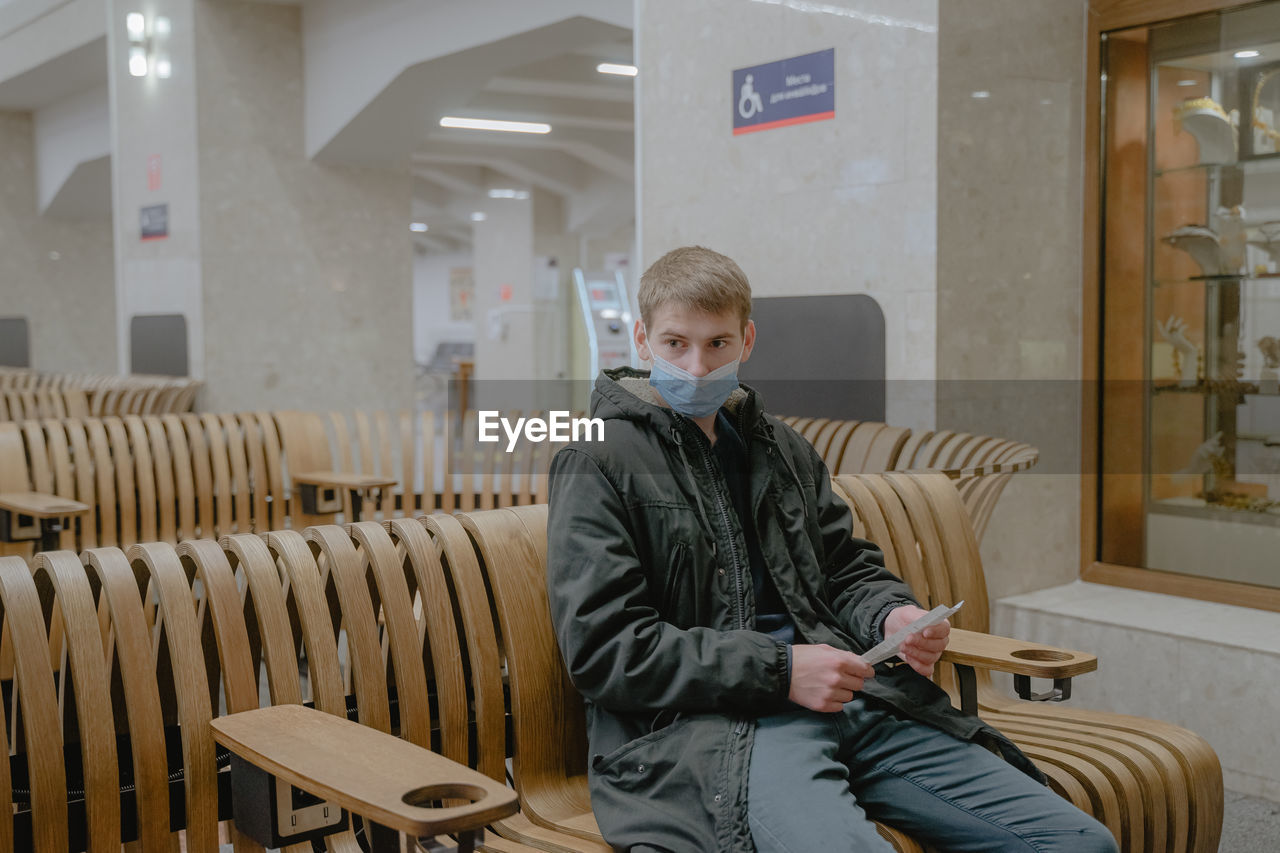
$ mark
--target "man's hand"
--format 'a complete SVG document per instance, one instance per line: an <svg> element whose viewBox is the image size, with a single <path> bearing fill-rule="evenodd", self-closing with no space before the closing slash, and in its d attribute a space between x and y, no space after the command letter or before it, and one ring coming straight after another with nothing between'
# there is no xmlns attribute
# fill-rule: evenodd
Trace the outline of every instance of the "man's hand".
<svg viewBox="0 0 1280 853"><path fill-rule="evenodd" d="M944 620L940 623L927 627L922 631L909 635L903 642L898 656L916 672L926 677L932 677L935 665L947 646L951 627L949 621ZM905 605L891 611L885 619L883 633L886 637L915 620L925 615L927 611L913 605Z"/></svg>
<svg viewBox="0 0 1280 853"><path fill-rule="evenodd" d="M825 645L792 645L791 679L789 698L794 703L818 712L837 712L863 687L865 679L874 678L874 670L857 655Z"/></svg>

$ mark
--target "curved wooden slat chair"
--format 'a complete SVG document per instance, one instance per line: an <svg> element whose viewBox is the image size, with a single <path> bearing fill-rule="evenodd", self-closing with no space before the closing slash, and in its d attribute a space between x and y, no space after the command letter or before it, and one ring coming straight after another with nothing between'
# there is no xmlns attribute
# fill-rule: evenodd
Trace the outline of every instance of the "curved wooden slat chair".
<svg viewBox="0 0 1280 853"><path fill-rule="evenodd" d="M407 584L409 613L416 620L416 638L419 666L428 665L436 699L440 733L438 750L446 757L464 764L469 764L469 711L464 666L463 647L454 615L448 583L437 547L421 523L413 519L392 519L383 524L396 550ZM387 598L383 595L383 607L387 609Z"/></svg>
<svg viewBox="0 0 1280 853"><path fill-rule="evenodd" d="M136 375L110 375L90 376L62 373L47 373L23 369L5 368L0 374L0 421L91 416L106 414L157 414L190 410L202 382L185 378Z"/></svg>
<svg viewBox="0 0 1280 853"><path fill-rule="evenodd" d="M203 851L217 846L218 800L214 743L209 723L212 718L207 674L195 610L185 572L173 547L166 543L143 543L131 547L127 554L137 577L146 583L145 592L158 603L153 632L156 636L156 666L163 684L172 689L181 742L185 789L185 839L190 849Z"/></svg>
<svg viewBox="0 0 1280 853"><path fill-rule="evenodd" d="M1221 829L1223 793L1220 764L1209 745L1192 732L1160 721L1076 708L1068 704L1016 701L993 686L988 669L975 672L977 700L981 716L1025 748L1047 774L1056 789L1111 828L1125 850L1162 850L1171 853L1214 853ZM941 474L892 473L837 478L835 484L869 532L883 525L886 561L928 603L965 599L966 607L955 616L957 636L949 655L972 638L963 632L985 632L988 626L987 594L973 525L951 481ZM944 672L942 683L955 693L958 685Z"/></svg>
<svg viewBox="0 0 1280 853"><path fill-rule="evenodd" d="M524 816L541 828L592 843L591 850L607 850L591 810L586 775L587 748L582 700L571 684L554 639L545 589L546 537L546 507L538 505L458 515L481 557L499 620L511 691L514 774ZM878 827L901 853L915 853L922 848L903 834L886 827Z"/></svg>
<svg viewBox="0 0 1280 853"><path fill-rule="evenodd" d="M105 608L109 621L105 657L112 669L112 684L119 680L121 707L116 707L117 729L129 733L137 838L143 850L160 850L170 845L170 811L164 716L152 647L151 631L144 610L139 581L127 556L117 548L98 548L85 552L82 562L90 579L101 591L100 608Z"/></svg>
<svg viewBox="0 0 1280 853"><path fill-rule="evenodd" d="M493 779L506 779L506 759L508 752L505 703L502 679L504 666L485 576L476 547L459 517L436 514L419 519L437 543L443 567L447 570L461 618L474 704L476 751L475 767ZM494 825L498 834L509 842L544 850L568 853L606 853L609 849L599 837L587 838L535 822L525 810Z"/></svg>
<svg viewBox="0 0 1280 853"><path fill-rule="evenodd" d="M345 718L346 709L340 660L333 626L313 554L298 532L286 531L261 537L243 533L223 538L221 545L244 574L247 589L246 606L251 647L256 637L272 705L304 703L309 688L315 708ZM349 826L327 840L328 850L354 853L360 848ZM293 853L309 853L310 844L295 844L285 848ZM301 673L299 660L306 657L306 680Z"/></svg>
<svg viewBox="0 0 1280 853"><path fill-rule="evenodd" d="M58 703L75 721L82 764L80 782L84 793L85 841L90 849L105 848L120 838L121 822L119 795L120 781L110 686L94 595L83 565L70 552L58 551L38 554L33 563L33 576L41 596L42 609L49 624L51 647L58 646L55 659L63 663ZM62 615L55 623L50 618L55 608Z"/></svg>
<svg viewBox="0 0 1280 853"><path fill-rule="evenodd" d="M24 560L14 557L0 558L0 606L13 649L15 678L14 715L5 722L7 752L15 752L26 756L31 822L31 845L38 851L65 851L68 844L66 778L64 766L62 727L49 652L49 643L38 593L31 573ZM9 849L14 849L15 835L12 821L0 837ZM8 760L6 760L0 785L14 795Z"/></svg>

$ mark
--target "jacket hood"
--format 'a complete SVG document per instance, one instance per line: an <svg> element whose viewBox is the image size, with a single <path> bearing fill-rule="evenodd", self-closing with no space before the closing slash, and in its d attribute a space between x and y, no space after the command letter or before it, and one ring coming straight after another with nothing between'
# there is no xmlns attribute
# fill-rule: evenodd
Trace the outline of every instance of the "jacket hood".
<svg viewBox="0 0 1280 853"><path fill-rule="evenodd" d="M629 367L602 370L596 381L590 400L590 415L605 420L615 419L637 421L650 424L663 434L669 434L679 419L687 419L664 404L649 381L650 371ZM731 414L748 424L753 424L763 416L763 404L759 393L747 386L741 385L730 394L724 405Z"/></svg>

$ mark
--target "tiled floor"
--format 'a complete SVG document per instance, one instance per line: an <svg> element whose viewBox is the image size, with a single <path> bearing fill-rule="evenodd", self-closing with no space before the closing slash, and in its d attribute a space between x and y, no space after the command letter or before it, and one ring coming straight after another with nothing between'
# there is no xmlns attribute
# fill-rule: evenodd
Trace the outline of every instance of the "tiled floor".
<svg viewBox="0 0 1280 853"><path fill-rule="evenodd" d="M1280 853L1280 803L1247 796L1227 790L1225 797L1224 823L1219 853Z"/></svg>

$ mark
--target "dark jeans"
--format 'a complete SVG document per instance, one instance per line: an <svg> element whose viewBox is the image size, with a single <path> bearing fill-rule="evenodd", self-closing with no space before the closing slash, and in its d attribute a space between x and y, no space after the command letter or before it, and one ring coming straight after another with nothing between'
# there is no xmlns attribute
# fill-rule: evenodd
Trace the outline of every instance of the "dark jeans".
<svg viewBox="0 0 1280 853"><path fill-rule="evenodd" d="M941 850L981 853L1116 853L1117 846L1109 831L1096 820L980 746L957 739L915 721L900 719L887 710L858 696L835 714L822 714L801 709L759 720L749 779L749 818L759 853L807 853L814 850L893 851L878 834L870 820L881 821Z"/></svg>

